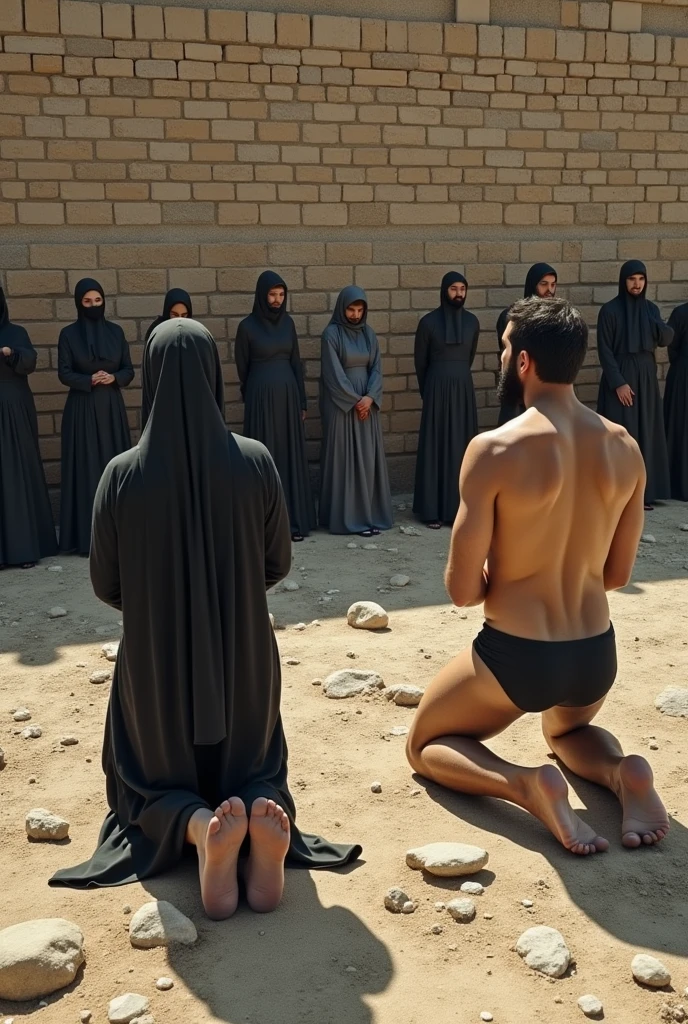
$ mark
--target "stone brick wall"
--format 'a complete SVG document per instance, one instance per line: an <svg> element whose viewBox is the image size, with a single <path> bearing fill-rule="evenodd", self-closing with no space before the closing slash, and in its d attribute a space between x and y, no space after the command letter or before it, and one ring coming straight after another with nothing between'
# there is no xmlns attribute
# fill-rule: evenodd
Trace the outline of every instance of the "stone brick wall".
<svg viewBox="0 0 688 1024"><path fill-rule="evenodd" d="M469 305L481 319L483 334L474 370L482 427L495 423L497 358L494 326L499 310L520 294L527 265L542 258L558 266L562 291L581 305L593 326L599 304L614 294L620 260L637 256L649 262L650 293L666 311L688 296L688 38L605 30L620 8L645 8L641 3L560 3L560 29L465 22L415 22L225 10L172 6L44 0L2 0L0 19L0 270L14 318L28 327L41 359L32 383L38 405L43 452L51 485L59 481L59 429L65 394L55 374L56 336L74 312L70 292L84 273L98 277L108 293L109 313L123 324L138 365L142 338L168 287L182 285L193 294L195 313L215 333L225 364L228 421L236 428L242 416L230 347L238 319L250 310L255 277L268 265L282 272L290 287L311 396L310 453L317 460L319 429L317 412L318 340L338 289L353 281L368 289L372 322L381 337L386 383L384 422L393 480L408 486L421 408L411 362L417 317L437 304L439 279L449 267L465 271L470 281ZM580 382L580 396L593 402L599 371L593 350ZM459 0L458 16L491 16L483 0ZM139 381L125 393L133 428L138 427Z"/></svg>

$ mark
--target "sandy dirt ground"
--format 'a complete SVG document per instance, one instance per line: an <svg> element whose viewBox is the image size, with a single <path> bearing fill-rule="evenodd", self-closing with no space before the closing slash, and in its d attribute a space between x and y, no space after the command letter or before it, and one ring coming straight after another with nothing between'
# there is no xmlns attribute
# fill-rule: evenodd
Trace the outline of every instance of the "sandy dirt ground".
<svg viewBox="0 0 688 1024"><path fill-rule="evenodd" d="M284 902L276 913L259 918L243 906L230 922L212 923L203 916L193 859L169 875L139 885L81 893L46 886L53 870L84 860L92 852L106 807L99 755L109 686L89 683L90 672L105 667L100 645L119 636L118 615L95 600L84 559L54 558L31 572L13 571L0 575L0 742L9 763L0 776L0 927L36 917L61 916L77 922L86 936L86 964L72 988L47 998L48 1006L0 1003L0 1021L12 1016L16 1024L37 1013L43 1024L78 1024L80 1011L89 1008L96 1023L106 1021L108 1000L127 991L148 995L157 1024L469 1024L489 1010L497 1024L570 1024L584 1019L576 999L589 992L603 1000L606 1021L639 1024L661 1020L663 1003L681 1003L688 976L688 720L663 717L654 707L655 696L668 685L685 686L688 673L688 533L678 529L688 518L686 505L668 504L647 516L656 544L642 544L631 587L611 597L620 653L620 677L598 721L617 733L627 751L648 752L672 817L671 836L658 848L627 851L619 846L620 810L609 794L573 778L571 797L583 816L612 841L611 852L583 860L564 852L542 826L511 805L453 795L414 777L404 757L404 739L388 735L392 727L409 724L414 713L378 697L331 701L313 681L345 667L376 669L386 682L425 685L445 662L472 639L482 622L480 608L462 614L448 604L441 581L449 532L404 536L396 528L376 541L376 550L348 549L349 539L318 534L294 549L293 578L301 589L269 596L283 661L297 658L299 665L283 667L283 711L290 752L290 783L302 828L342 841L361 842L364 858L346 871L317 873L289 870ZM461 880L431 879L406 867L405 851L420 844L448 839L485 846L491 859L476 879L486 885L474 923L462 926L434 908L458 889ZM125 912L153 898L172 900L198 926L199 942L189 949L138 951L130 946ZM522 931L538 923L561 930L575 960L567 976L555 982L531 972L511 948ZM527 716L491 744L502 756L530 765L547 761L537 716ZM70 839L56 844L28 842L23 825L27 810L45 806L71 821ZM631 979L630 960L639 950L657 954L673 972L673 991L652 992ZM391 614L390 630L375 635L346 625L346 609L356 599L380 600ZM419 904L415 914L395 917L383 908L384 892L398 884ZM39 740L22 740L9 710L25 705L44 732ZM407 588L379 594L396 572L410 576ZM171 992L156 992L154 981L163 974L175 979ZM57 604L68 609L67 617L50 620L46 612ZM72 733L80 742L64 750L58 739ZM409 511L397 510L397 524L411 523Z"/></svg>

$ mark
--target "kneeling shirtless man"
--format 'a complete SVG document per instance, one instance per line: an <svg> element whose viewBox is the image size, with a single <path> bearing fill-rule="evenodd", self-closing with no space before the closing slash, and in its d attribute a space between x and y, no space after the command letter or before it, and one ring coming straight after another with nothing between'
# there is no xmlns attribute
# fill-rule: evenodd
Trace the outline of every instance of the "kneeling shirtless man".
<svg viewBox="0 0 688 1024"><path fill-rule="evenodd" d="M526 712L541 713L544 738L559 760L576 774L615 792L623 808L622 841L627 848L653 844L664 838L669 828L667 813L654 789L651 767L643 757L624 754L614 735L591 724L615 680L617 666L614 628L610 622L606 593L629 583L643 524L645 469L638 445L623 428L600 417L577 400L572 387L587 350L587 328L579 312L563 300L531 298L513 306L504 335L500 398L526 404L526 412L506 425L476 437L467 450L460 474L461 503L453 530L445 582L455 606L485 606L485 625L473 644L445 667L426 690L408 738L407 757L417 773L458 792L506 799L535 815L570 852L584 855L606 850L609 844L575 814L569 803L567 782L552 763L533 769L514 765L493 754L482 742L503 731Z"/></svg>

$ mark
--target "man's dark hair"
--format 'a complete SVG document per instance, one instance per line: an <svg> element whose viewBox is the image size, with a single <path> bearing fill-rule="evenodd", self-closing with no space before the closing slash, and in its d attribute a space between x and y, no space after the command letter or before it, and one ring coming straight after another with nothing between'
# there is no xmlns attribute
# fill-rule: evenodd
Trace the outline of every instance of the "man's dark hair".
<svg viewBox="0 0 688 1024"><path fill-rule="evenodd" d="M516 302L509 311L509 317L512 327L509 339L512 350L512 362L521 350L527 352L534 362L537 378L544 383L561 384L573 384L583 364L587 350L588 328L579 310L563 299L531 297Z"/></svg>

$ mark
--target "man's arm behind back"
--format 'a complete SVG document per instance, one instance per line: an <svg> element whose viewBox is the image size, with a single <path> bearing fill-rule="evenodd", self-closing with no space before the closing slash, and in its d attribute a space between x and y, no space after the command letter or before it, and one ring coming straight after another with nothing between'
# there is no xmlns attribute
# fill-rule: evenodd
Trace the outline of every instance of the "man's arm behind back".
<svg viewBox="0 0 688 1024"><path fill-rule="evenodd" d="M604 586L607 591L623 588L630 582L640 540L644 526L644 494L646 482L646 471L640 450L635 440L622 428L608 424L615 434L610 440L614 447L614 461L620 468L619 486L629 490L632 485L631 494L622 512L613 537L604 567Z"/></svg>

